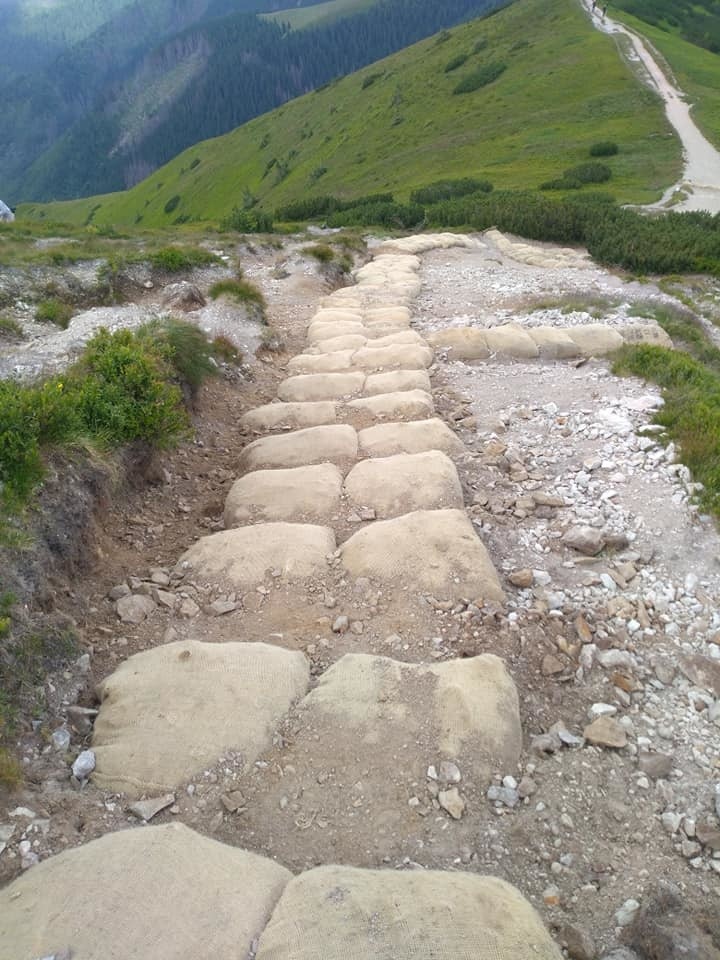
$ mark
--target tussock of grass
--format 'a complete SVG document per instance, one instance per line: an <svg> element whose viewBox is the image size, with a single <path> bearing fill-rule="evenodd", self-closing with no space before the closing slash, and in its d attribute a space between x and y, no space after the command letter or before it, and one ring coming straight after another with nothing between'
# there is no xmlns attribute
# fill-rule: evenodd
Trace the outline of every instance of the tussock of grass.
<svg viewBox="0 0 720 960"><path fill-rule="evenodd" d="M261 291L249 281L242 279L227 279L215 282L209 290L209 294L212 299L217 299L222 296L228 296L240 303L255 308L263 320L265 319L266 301Z"/></svg>
<svg viewBox="0 0 720 960"><path fill-rule="evenodd" d="M40 302L37 306L35 317L40 322L50 322L55 324L62 329L66 329L68 327L73 315L73 308L68 304L56 298L51 298Z"/></svg>
<svg viewBox="0 0 720 960"><path fill-rule="evenodd" d="M22 327L17 321L10 317L0 315L0 338L4 337L12 339L22 339L23 335L23 331Z"/></svg>
<svg viewBox="0 0 720 960"><path fill-rule="evenodd" d="M596 295L579 296L574 294L569 294L562 296L537 298L529 301L525 308L529 312L552 310L558 310L564 315L579 312L585 312L598 319L607 316L619 303L618 299Z"/></svg>
<svg viewBox="0 0 720 960"><path fill-rule="evenodd" d="M699 497L701 506L720 518L720 351L708 344L702 350L707 352L705 360L698 359L687 353L647 344L624 347L617 355L613 369L616 374L637 376L662 386L665 403L654 420L666 428L668 436L678 445L682 461L690 470L695 481L704 485Z"/></svg>
<svg viewBox="0 0 720 960"><path fill-rule="evenodd" d="M322 264L328 263L335 259L335 251L327 244L316 244L302 248L301 252L307 256L312 257L317 260Z"/></svg>
<svg viewBox="0 0 720 960"><path fill-rule="evenodd" d="M218 257L208 251L198 247L183 247L169 246L156 251L150 254L149 261L155 269L171 273L177 273L187 271L199 266L205 266L215 263L220 262Z"/></svg>

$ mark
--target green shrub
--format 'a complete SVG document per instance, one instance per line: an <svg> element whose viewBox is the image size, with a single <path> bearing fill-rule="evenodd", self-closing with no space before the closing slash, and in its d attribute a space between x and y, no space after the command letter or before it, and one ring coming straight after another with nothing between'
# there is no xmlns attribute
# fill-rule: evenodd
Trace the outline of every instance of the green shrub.
<svg viewBox="0 0 720 960"><path fill-rule="evenodd" d="M382 73L371 73L364 77L361 85L361 89L365 90L378 80L383 78L384 74Z"/></svg>
<svg viewBox="0 0 720 960"><path fill-rule="evenodd" d="M212 345L198 328L183 321L168 319L155 321L134 333L125 329L112 333L102 328L89 342L79 361L65 372L39 385L24 385L12 380L0 380L0 505L6 514L19 508L27 500L44 475L44 457L50 450L72 448L81 440L107 449L140 440L157 447L167 447L188 431L189 423L178 382L196 390L204 378L214 372Z"/></svg>
<svg viewBox="0 0 720 960"><path fill-rule="evenodd" d="M155 269L170 273L177 273L190 270L195 267L208 265L220 261L217 256L201 248L168 246L150 254L149 261Z"/></svg>
<svg viewBox="0 0 720 960"><path fill-rule="evenodd" d="M301 252L316 259L323 264L331 262L335 257L335 251L327 244L316 244L314 245L302 248Z"/></svg>
<svg viewBox="0 0 720 960"><path fill-rule="evenodd" d="M606 182L611 179L612 174L611 170L607 165L597 162L589 162L575 166L564 171L563 178L570 180L576 180L583 184L594 184Z"/></svg>
<svg viewBox="0 0 720 960"><path fill-rule="evenodd" d="M469 54L459 54L450 60L446 65L444 69L444 73L450 73L462 66L469 59Z"/></svg>
<svg viewBox="0 0 720 960"><path fill-rule="evenodd" d="M23 327L13 318L1 315L0 316L0 337L6 337L14 339L19 339L23 337Z"/></svg>
<svg viewBox="0 0 720 960"><path fill-rule="evenodd" d="M189 170L192 170L198 167L201 162L200 158L195 157L191 162L189 166Z"/></svg>
<svg viewBox="0 0 720 960"><path fill-rule="evenodd" d="M35 315L38 322L52 322L64 330L68 327L73 315L73 310L70 305L56 298L51 298L41 301L37 306Z"/></svg>
<svg viewBox="0 0 720 960"><path fill-rule="evenodd" d="M308 198L292 202L277 209L276 218L282 221L304 221L319 218L324 219L337 212L377 203L394 203L394 197L391 193L362 196L353 200L345 200L329 195Z"/></svg>
<svg viewBox="0 0 720 960"><path fill-rule="evenodd" d="M354 226L384 226L391 229L400 229L419 228L425 221L425 209L417 204L402 204L384 201L370 201L366 200L338 211L328 218L328 223L331 227Z"/></svg>
<svg viewBox="0 0 720 960"><path fill-rule="evenodd" d="M322 165L315 168L308 177L308 181L310 184L314 183L318 180L328 172L328 168Z"/></svg>
<svg viewBox="0 0 720 960"><path fill-rule="evenodd" d="M414 190L410 195L410 202L425 205L436 203L456 197L461 197L477 193L490 193L494 186L488 181L471 178L451 179L436 181L424 187Z"/></svg>
<svg viewBox="0 0 720 960"><path fill-rule="evenodd" d="M484 65L462 79L453 90L455 95L470 93L488 85L498 79L507 68L503 62L495 61Z"/></svg>
<svg viewBox="0 0 720 960"><path fill-rule="evenodd" d="M720 276L720 216L702 212L670 212L653 217L620 207L603 195L587 195L582 202L575 198L551 199L532 191L495 191L491 194L451 199L425 208L427 224L433 227L466 227L481 231L493 227L536 240L585 245L596 260L605 264L622 267L638 275L684 273L706 273Z"/></svg>
<svg viewBox="0 0 720 960"><path fill-rule="evenodd" d="M473 55L481 52L487 48L489 42L487 38L481 37L475 42L473 49Z"/></svg>
<svg viewBox="0 0 720 960"><path fill-rule="evenodd" d="M75 401L83 424L93 437L110 447L138 440L157 446L166 446L185 432L188 426L187 416L181 405L181 395L177 387L170 383L171 372L163 354L162 345L126 330L111 333L101 329L89 343L72 377L68 379L68 392Z"/></svg>
<svg viewBox="0 0 720 960"><path fill-rule="evenodd" d="M164 206L164 211L167 215L171 213L176 209L179 204L181 200L180 195L175 195L169 199Z"/></svg>
<svg viewBox="0 0 720 960"><path fill-rule="evenodd" d="M607 157L616 155L620 151L617 143L610 141L600 141L591 145L589 152L590 156L597 157Z"/></svg>
<svg viewBox="0 0 720 960"><path fill-rule="evenodd" d="M229 215L220 221L220 229L244 233L269 233L273 231L273 221L269 215L258 210L247 207L244 199L242 207L235 206Z"/></svg>

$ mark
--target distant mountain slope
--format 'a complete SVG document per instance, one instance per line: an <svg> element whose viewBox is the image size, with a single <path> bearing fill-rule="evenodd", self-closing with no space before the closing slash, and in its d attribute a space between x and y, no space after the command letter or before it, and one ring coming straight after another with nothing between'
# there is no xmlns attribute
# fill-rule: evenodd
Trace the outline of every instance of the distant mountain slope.
<svg viewBox="0 0 720 960"><path fill-rule="evenodd" d="M665 32L672 33L693 44L705 48L714 53L720 53L720 2L716 0L615 0L614 6Z"/></svg>
<svg viewBox="0 0 720 960"><path fill-rule="evenodd" d="M218 220L253 197L269 212L291 200L325 194L351 197L388 190L405 199L413 188L444 177L482 176L499 186L531 188L586 159L592 143L611 139L620 145L620 153L612 158L613 180L606 186L624 201L655 200L680 171L681 155L658 99L637 82L611 39L595 30L574 0L522 0L497 14L442 33L255 120L222 137L202 143L185 152L130 191L79 202L22 208L23 215L48 217L78 223L157 226L190 220ZM486 70L497 73L498 64L507 67L494 81L469 93L453 93L455 88Z"/></svg>
<svg viewBox="0 0 720 960"><path fill-rule="evenodd" d="M295 6L262 15L266 18L280 24L284 24L293 29L305 29L309 27L327 23L369 8L379 1L377 0L327 0L308 6Z"/></svg>
<svg viewBox="0 0 720 960"><path fill-rule="evenodd" d="M677 4L673 1L674 12L672 24L655 13L645 13L644 20L615 10L615 16L650 40L665 60L693 107L694 118L708 139L720 148L720 54L716 49L720 41L720 3L715 0L704 0L703 4L693 4L691 23L697 23L698 17L706 29L691 30L683 26L684 22L680 14L690 6L683 1ZM647 5L644 1L629 0L622 3L622 7L644 10ZM702 44L683 39L685 34L705 40ZM710 13L702 14L697 12L707 7Z"/></svg>
<svg viewBox="0 0 720 960"><path fill-rule="evenodd" d="M132 185L186 146L202 138L218 135L284 102L436 31L497 6L502 0L379 0L367 10L307 30L287 32L279 25L238 9L280 7L281 0L136 0L89 37L60 56L46 72L0 89L0 97L5 103L6 138L0 143L0 181L12 199L71 197Z"/></svg>

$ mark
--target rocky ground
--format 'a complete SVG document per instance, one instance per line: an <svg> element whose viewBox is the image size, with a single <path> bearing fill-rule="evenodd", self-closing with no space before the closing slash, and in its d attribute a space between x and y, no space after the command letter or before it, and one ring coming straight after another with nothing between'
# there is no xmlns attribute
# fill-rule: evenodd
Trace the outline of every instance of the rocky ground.
<svg viewBox="0 0 720 960"><path fill-rule="evenodd" d="M0 799L0 879L7 882L52 855L123 827L176 820L228 844L270 856L296 872L323 863L491 874L513 883L536 908L568 957L622 960L720 956L718 897L720 890L720 641L718 537L714 522L695 507L691 478L651 421L662 397L645 383L614 378L605 359L520 360L498 355L468 364L438 349L430 371L435 409L465 445L453 454L467 514L499 573L506 599L482 602L349 577L335 557L324 575L296 584L271 575L246 591L185 575L176 561L196 539L223 528L224 499L240 471L240 451L256 435L241 424L242 414L274 399L290 358L304 351L308 322L329 290L323 272L290 241L280 250L259 250L242 258L246 275L261 287L268 301L274 349L262 345L248 318L221 317L223 332L237 334L247 354L244 375L206 386L197 412L195 441L166 455L160 483L114 500L100 518L92 568L56 599L83 636L86 652L74 669L55 679L57 714L27 731L19 744L27 782L21 793ZM476 754L457 755L448 767L425 723L432 706L424 681L409 680L405 727L389 709L381 742L359 738L355 724L330 724L302 701L277 727L273 742L250 767L233 752L136 808L137 798L101 789L70 770L82 750L91 749L96 686L134 653L185 640L264 642L306 655L314 684L347 653L377 654L405 664L449 664L492 652L503 659L517 689L523 738L521 762L483 775ZM602 322L623 329L634 302L671 302L659 288L610 274L580 255L488 234L469 246L423 252L420 293L412 304L413 328L424 337L449 327L578 326ZM375 518L344 506L332 524L339 546ZM34 350L44 364L65 361L69 334ZM145 292L141 311L157 309L162 292ZM5 370L26 361L8 356Z"/></svg>

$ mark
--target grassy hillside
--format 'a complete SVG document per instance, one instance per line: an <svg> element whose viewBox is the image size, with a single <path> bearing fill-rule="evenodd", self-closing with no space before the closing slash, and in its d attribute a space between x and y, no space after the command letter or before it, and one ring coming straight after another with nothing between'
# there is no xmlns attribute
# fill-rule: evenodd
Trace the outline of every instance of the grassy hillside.
<svg viewBox="0 0 720 960"><path fill-rule="evenodd" d="M628 14L615 12L614 16L650 40L667 62L679 85L687 95L689 102L694 104L693 114L697 123L709 140L720 148L720 55L682 39L678 32L653 26Z"/></svg>
<svg viewBox="0 0 720 960"><path fill-rule="evenodd" d="M327 1L304 7L294 7L263 15L267 19L271 19L278 23L289 24L293 30L298 30L330 22L342 17L356 13L366 9L378 2L378 0L325 0Z"/></svg>
<svg viewBox="0 0 720 960"><path fill-rule="evenodd" d="M497 187L532 188L587 159L590 144L609 139L620 144L620 154L612 159L613 179L607 187L622 201L645 202L656 199L681 171L681 152L658 99L636 81L611 40L593 29L574 0L520 0L500 13L445 32L286 105L225 135L190 148L130 191L63 203L22 206L20 216L43 217L77 223L159 226L190 220L219 220L251 193L267 211L296 198L325 194L350 197L390 190L403 200L416 187L444 177L479 176L491 180ZM508 68L493 82L471 93L453 94L454 87L485 65L503 63ZM451 71L447 68L464 55L468 59Z"/></svg>

